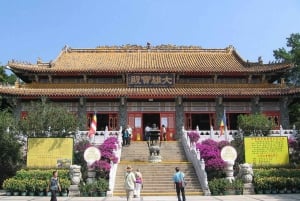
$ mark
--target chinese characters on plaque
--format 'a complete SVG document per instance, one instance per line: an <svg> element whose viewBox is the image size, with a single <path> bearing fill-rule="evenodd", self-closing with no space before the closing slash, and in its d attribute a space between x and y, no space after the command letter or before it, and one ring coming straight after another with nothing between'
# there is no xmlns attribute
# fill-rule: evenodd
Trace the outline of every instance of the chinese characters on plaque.
<svg viewBox="0 0 300 201"><path fill-rule="evenodd" d="M173 87L175 83L175 75L171 73L163 73L158 75L156 74L128 74L127 81L128 86L131 87Z"/></svg>

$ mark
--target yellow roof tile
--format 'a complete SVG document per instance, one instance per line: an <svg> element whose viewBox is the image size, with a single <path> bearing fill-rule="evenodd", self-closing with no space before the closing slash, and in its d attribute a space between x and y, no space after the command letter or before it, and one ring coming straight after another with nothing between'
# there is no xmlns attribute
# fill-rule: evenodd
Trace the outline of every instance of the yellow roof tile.
<svg viewBox="0 0 300 201"><path fill-rule="evenodd" d="M9 66L14 69L27 71L48 73L55 72L82 72L115 73L140 72L164 72L205 73L245 72L264 72L278 70L290 67L290 64L270 64L270 65L255 63L249 63L244 61L233 48L217 49L204 49L198 48L184 49L180 48L170 49L163 49L159 48L149 49L142 48L138 49L114 48L77 49L73 49L69 48L62 51L54 62L44 63L39 62L34 65L15 62L9 62Z"/></svg>

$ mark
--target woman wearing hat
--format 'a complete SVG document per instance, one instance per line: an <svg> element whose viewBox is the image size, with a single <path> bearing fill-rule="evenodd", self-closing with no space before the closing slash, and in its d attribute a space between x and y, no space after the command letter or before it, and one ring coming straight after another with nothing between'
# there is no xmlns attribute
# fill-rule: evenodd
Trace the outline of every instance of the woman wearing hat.
<svg viewBox="0 0 300 201"><path fill-rule="evenodd" d="M132 171L132 170L131 166L127 166L126 168L125 181L125 186L127 201L132 201L133 196L134 192L136 179L135 175Z"/></svg>
<svg viewBox="0 0 300 201"><path fill-rule="evenodd" d="M143 185L143 181L142 174L140 171L140 169L137 169L135 173L136 181L134 193L134 197L137 198L139 198L140 197L140 193Z"/></svg>

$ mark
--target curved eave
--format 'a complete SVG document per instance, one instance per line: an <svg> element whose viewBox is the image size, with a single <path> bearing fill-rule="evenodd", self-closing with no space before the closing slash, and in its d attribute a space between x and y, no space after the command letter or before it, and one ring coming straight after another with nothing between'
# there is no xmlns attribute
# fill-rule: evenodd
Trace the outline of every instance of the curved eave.
<svg viewBox="0 0 300 201"><path fill-rule="evenodd" d="M73 74L83 74L81 73L88 74L112 74L135 73L169 73L192 74L226 74L237 73L241 74L258 73L256 74L263 73L267 73L285 70L292 67L292 63L272 64L267 64L248 67L238 70L232 70L229 68L226 70L221 69L219 70L213 70L201 69L197 70L191 69L191 70L187 67L184 71L181 69L148 69L134 70L136 69L131 70L129 66L124 68L124 70L114 70L114 68L105 69L101 69L89 68L88 67L80 69L68 69L54 68L41 66L29 64L22 64L10 63L9 66L13 72L21 77L23 73L30 74Z"/></svg>
<svg viewBox="0 0 300 201"><path fill-rule="evenodd" d="M300 88L104 88L82 89L35 89L22 88L0 87L0 94L4 95L26 97L40 97L44 96L53 97L94 97L105 98L112 97L110 98L119 97L131 97L140 98L144 97L153 98L167 98L180 96L189 97L201 97L199 96L208 97L215 97L220 96L227 97L236 96L240 97L247 96L277 96L299 94L300 92Z"/></svg>

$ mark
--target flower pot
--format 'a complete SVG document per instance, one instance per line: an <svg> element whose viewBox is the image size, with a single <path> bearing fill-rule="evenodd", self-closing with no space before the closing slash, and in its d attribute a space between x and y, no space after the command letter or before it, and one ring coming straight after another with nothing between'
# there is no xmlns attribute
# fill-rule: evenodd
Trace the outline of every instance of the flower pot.
<svg viewBox="0 0 300 201"><path fill-rule="evenodd" d="M103 192L99 192L99 196L102 197L106 197L106 192L104 190Z"/></svg>
<svg viewBox="0 0 300 201"><path fill-rule="evenodd" d="M21 192L21 196L26 196L27 194L27 192Z"/></svg>
<svg viewBox="0 0 300 201"><path fill-rule="evenodd" d="M12 192L8 191L6 191L6 195L9 196L13 195L12 194Z"/></svg>
<svg viewBox="0 0 300 201"><path fill-rule="evenodd" d="M18 196L19 194L19 192L13 192L14 197L15 196Z"/></svg>
<svg viewBox="0 0 300 201"><path fill-rule="evenodd" d="M262 194L266 192L264 191L260 189L261 190L256 190L256 194Z"/></svg>
<svg viewBox="0 0 300 201"><path fill-rule="evenodd" d="M44 192L42 191L40 192L38 192L39 197L40 196L44 196Z"/></svg>
<svg viewBox="0 0 300 201"><path fill-rule="evenodd" d="M286 190L285 189L281 189L278 191L281 195L282 194L286 193Z"/></svg>
<svg viewBox="0 0 300 201"><path fill-rule="evenodd" d="M241 190L235 190L235 195L242 195L243 193L243 191Z"/></svg>
<svg viewBox="0 0 300 201"><path fill-rule="evenodd" d="M28 195L30 196L34 196L34 192L29 192Z"/></svg>

